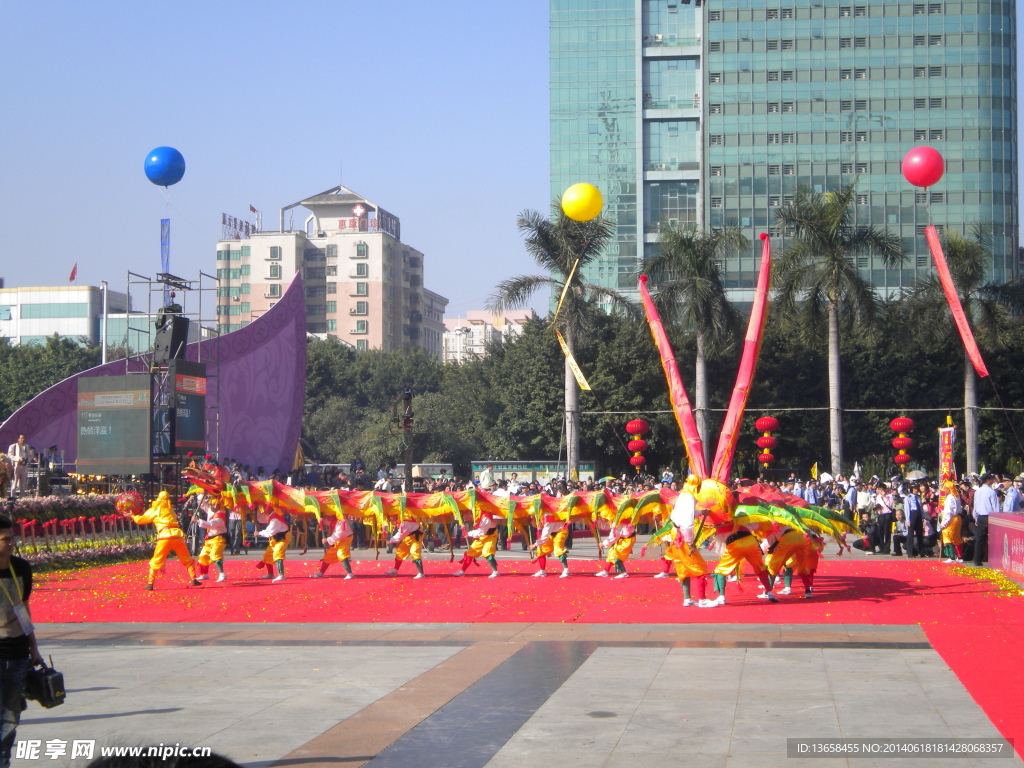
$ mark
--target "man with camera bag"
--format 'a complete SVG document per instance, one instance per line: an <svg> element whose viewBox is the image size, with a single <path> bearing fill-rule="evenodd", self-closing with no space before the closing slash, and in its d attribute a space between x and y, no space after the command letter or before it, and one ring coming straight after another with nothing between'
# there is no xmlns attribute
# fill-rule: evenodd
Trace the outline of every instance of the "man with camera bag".
<svg viewBox="0 0 1024 768"><path fill-rule="evenodd" d="M13 524L9 519L0 517L0 768L9 768L16 732L20 719L25 678L30 666L43 663L37 644L27 604L32 590L32 571L28 562L14 555L14 535Z"/></svg>

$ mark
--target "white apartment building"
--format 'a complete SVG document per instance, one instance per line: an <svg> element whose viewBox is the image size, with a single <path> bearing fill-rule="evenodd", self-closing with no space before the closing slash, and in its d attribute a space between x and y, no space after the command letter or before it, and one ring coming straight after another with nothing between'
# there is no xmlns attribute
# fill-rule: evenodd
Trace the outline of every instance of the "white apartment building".
<svg viewBox="0 0 1024 768"><path fill-rule="evenodd" d="M302 273L305 292L307 333L335 336L358 349L380 349L421 348L440 359L442 351L443 316L448 300L424 287L424 254L401 241L400 220L376 204L344 187L339 186L281 209L279 231L256 231L248 239L222 240L217 244L218 326L221 333L239 329L267 310L282 296L296 273ZM310 211L301 229L284 229L285 213L301 206Z"/></svg>
<svg viewBox="0 0 1024 768"><path fill-rule="evenodd" d="M44 344L46 339L55 334L72 339L87 346L99 345L102 337L103 292L101 287L71 285L63 286L4 288L0 280L0 337L6 338L11 345ZM130 311L129 297L123 293L108 290L108 315L119 314L123 317Z"/></svg>
<svg viewBox="0 0 1024 768"><path fill-rule="evenodd" d="M461 363L484 357L488 343L514 339L522 332L522 326L533 314L533 310L514 310L499 314L483 311L470 310L464 318L454 318L445 320L443 361L447 363Z"/></svg>

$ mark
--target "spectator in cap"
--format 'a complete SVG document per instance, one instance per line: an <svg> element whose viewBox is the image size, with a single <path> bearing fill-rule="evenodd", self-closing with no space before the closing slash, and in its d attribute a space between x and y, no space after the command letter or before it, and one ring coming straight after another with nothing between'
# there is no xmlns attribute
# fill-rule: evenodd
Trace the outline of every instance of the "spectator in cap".
<svg viewBox="0 0 1024 768"><path fill-rule="evenodd" d="M1003 499L1002 504L1002 512L1010 514L1019 514L1024 510L1023 497L1017 483L1008 475L1004 475L1002 478Z"/></svg>

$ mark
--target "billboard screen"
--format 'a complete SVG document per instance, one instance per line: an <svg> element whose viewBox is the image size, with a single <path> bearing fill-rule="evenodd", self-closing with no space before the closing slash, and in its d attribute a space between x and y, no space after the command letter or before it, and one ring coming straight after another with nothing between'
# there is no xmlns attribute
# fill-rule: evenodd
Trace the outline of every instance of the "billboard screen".
<svg viewBox="0 0 1024 768"><path fill-rule="evenodd" d="M205 450L205 401L207 390L206 368L204 364L175 359L171 364L169 371L173 384L175 408L174 423L174 454L185 454L191 451L201 452Z"/></svg>
<svg viewBox="0 0 1024 768"><path fill-rule="evenodd" d="M150 412L151 392L150 375L140 375L93 377L81 377L78 382L77 426L77 451L76 468L81 474L109 475L139 475L150 473Z"/></svg>

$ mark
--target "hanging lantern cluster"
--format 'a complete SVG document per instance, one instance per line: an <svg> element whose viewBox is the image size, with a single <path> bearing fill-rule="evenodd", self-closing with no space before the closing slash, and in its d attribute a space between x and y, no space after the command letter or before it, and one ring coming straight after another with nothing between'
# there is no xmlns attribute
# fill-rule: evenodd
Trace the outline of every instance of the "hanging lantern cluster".
<svg viewBox="0 0 1024 768"><path fill-rule="evenodd" d="M646 459L642 454L648 447L648 442L641 437L649 431L649 425L644 419L635 419L628 422L625 426L625 430L632 438L627 445L627 449L633 454L629 460L630 465L634 467L638 475L646 463Z"/></svg>
<svg viewBox="0 0 1024 768"><path fill-rule="evenodd" d="M779 422L777 418L770 416L764 416L755 421L755 429L763 434L758 438L756 444L762 451L758 456L758 462L766 469L775 461L775 457L771 450L777 446L777 439L770 434L778 430L779 426Z"/></svg>
<svg viewBox="0 0 1024 768"><path fill-rule="evenodd" d="M890 428L899 435L892 440L892 445L898 452L893 458L894 462L902 467L910 461L912 457L906 452L913 447L913 440L906 434L913 431L915 425L912 419L905 417L899 417L894 419L890 423Z"/></svg>

